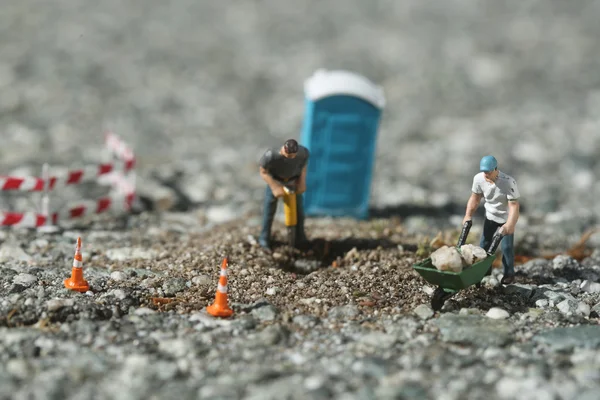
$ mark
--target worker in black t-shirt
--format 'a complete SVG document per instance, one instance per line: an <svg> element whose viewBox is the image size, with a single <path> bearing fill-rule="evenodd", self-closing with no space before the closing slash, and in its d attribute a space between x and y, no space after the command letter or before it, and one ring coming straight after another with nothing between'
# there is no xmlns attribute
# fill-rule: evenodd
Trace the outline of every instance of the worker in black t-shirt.
<svg viewBox="0 0 600 400"><path fill-rule="evenodd" d="M296 140L288 139L282 147L269 148L260 159L260 174L267 184L265 195L262 230L259 240L260 245L266 249L270 249L271 228L277 206L277 202L284 194L284 186L293 189L297 195L296 201L297 213L296 237L299 244L306 242L306 237L304 231L304 216L302 194L306 189L306 169L309 156L309 152L307 148L298 144Z"/></svg>

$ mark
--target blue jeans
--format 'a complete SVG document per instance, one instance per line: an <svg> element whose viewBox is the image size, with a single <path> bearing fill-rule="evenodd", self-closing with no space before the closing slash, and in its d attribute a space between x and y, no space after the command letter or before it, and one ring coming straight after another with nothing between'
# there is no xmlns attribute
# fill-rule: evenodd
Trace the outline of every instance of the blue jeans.
<svg viewBox="0 0 600 400"><path fill-rule="evenodd" d="M260 237L260 241L264 243L269 243L270 241L272 225L277 208L278 200L273 194L269 186L267 184L265 191L265 195L263 209L262 231ZM305 240L304 225L303 194L296 194L297 219L296 232L296 237L301 241Z"/></svg>
<svg viewBox="0 0 600 400"><path fill-rule="evenodd" d="M504 275L514 275L514 234L509 235L505 235L502 240L500 245L502 253L502 262ZM499 227L503 225L485 218L482 236L480 242L480 247L484 248L487 251L491 243L494 234Z"/></svg>

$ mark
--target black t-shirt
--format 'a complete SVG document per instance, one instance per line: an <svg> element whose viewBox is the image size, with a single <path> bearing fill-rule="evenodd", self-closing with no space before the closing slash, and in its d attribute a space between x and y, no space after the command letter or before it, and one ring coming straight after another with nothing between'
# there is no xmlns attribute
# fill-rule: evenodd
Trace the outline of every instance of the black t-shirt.
<svg viewBox="0 0 600 400"><path fill-rule="evenodd" d="M260 166L266 169L269 174L276 180L287 180L287 179L299 177L303 169L306 165L309 157L309 152L306 147L299 145L295 158L288 158L281 154L280 153L280 148L277 147L268 149L263 155L260 160Z"/></svg>

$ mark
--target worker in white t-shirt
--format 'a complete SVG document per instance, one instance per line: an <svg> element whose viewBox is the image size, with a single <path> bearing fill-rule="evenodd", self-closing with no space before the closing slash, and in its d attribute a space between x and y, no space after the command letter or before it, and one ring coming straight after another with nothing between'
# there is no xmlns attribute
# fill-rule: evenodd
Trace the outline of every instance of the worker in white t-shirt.
<svg viewBox="0 0 600 400"><path fill-rule="evenodd" d="M479 245L487 250L497 229L501 228L504 236L501 243L502 259L504 274L501 284L509 284L514 282L514 236L515 226L519 217L519 191L515 179L508 175L498 170L497 161L493 156L484 156L480 162L480 172L473 178L472 193L467 204L465 216L463 222L470 221L482 198L485 198L485 218L482 237Z"/></svg>

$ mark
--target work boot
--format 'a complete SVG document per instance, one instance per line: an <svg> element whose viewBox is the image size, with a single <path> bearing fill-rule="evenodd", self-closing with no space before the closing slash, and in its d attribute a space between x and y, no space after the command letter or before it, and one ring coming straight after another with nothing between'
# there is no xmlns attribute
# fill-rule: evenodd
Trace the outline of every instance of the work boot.
<svg viewBox="0 0 600 400"><path fill-rule="evenodd" d="M266 238L261 235L259 238L258 242L260 246L264 249L268 251L271 251L271 248L270 241Z"/></svg>
<svg viewBox="0 0 600 400"><path fill-rule="evenodd" d="M514 283L515 279L515 274L510 274L512 275L504 275L502 279L501 278L501 283L502 285L506 285Z"/></svg>

